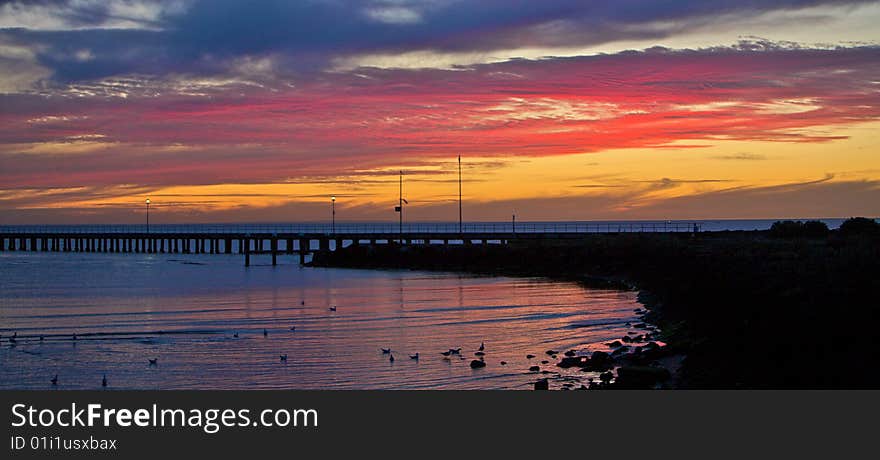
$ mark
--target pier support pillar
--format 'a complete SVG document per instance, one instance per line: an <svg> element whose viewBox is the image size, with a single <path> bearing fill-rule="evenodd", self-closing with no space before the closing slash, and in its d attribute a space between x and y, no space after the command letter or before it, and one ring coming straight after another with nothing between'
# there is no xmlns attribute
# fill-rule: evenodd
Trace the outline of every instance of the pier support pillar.
<svg viewBox="0 0 880 460"><path fill-rule="evenodd" d="M250 241L247 239L244 240L245 244L244 246L245 258L245 267L249 267L250 265Z"/></svg>
<svg viewBox="0 0 880 460"><path fill-rule="evenodd" d="M276 238L272 238L270 242L270 247L272 258L272 265L274 266L278 265L277 264L278 240Z"/></svg>

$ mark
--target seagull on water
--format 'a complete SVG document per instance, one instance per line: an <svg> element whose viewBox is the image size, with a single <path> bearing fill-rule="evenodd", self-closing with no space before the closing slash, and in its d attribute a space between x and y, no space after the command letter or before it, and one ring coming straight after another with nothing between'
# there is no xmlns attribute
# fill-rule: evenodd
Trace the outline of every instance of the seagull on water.
<svg viewBox="0 0 880 460"><path fill-rule="evenodd" d="M452 350L448 350L450 351L442 352L441 353L442 355L448 357L452 354Z"/></svg>
<svg viewBox="0 0 880 460"><path fill-rule="evenodd" d="M333 306L329 308L329 311L335 312L337 311L337 307L335 306Z"/></svg>
<svg viewBox="0 0 880 460"><path fill-rule="evenodd" d="M283 362L287 362L287 354L282 354L284 355L280 355L280 361Z"/></svg>
<svg viewBox="0 0 880 460"><path fill-rule="evenodd" d="M410 356L410 358L414 360L419 360L419 354L418 352Z"/></svg>
<svg viewBox="0 0 880 460"><path fill-rule="evenodd" d="M393 354L389 354L389 362L393 363L395 359L393 356Z"/></svg>
<svg viewBox="0 0 880 460"><path fill-rule="evenodd" d="M108 383L107 381L106 374L104 374L102 381L102 387L107 387Z"/></svg>
<svg viewBox="0 0 880 460"><path fill-rule="evenodd" d="M56 373L55 376L50 380L52 385L55 386L57 385L58 381L58 376Z"/></svg>
<svg viewBox="0 0 880 460"><path fill-rule="evenodd" d="M148 358L149 365L152 366L156 366L157 364L158 358L150 359Z"/></svg>
<svg viewBox="0 0 880 460"><path fill-rule="evenodd" d="M485 350L484 342L481 342L481 344L478 350L479 351L481 352Z"/></svg>
<svg viewBox="0 0 880 460"><path fill-rule="evenodd" d="M460 355L461 349L461 347L457 348L454 348L456 349L450 348L449 350L451 354Z"/></svg>
<svg viewBox="0 0 880 460"><path fill-rule="evenodd" d="M389 348L380 348L383 354L389 354L391 353L391 349Z"/></svg>
<svg viewBox="0 0 880 460"><path fill-rule="evenodd" d="M236 332L234 332L233 337L235 338L239 338L239 334Z"/></svg>
<svg viewBox="0 0 880 460"><path fill-rule="evenodd" d="M264 329L263 332L263 336L266 337L268 336L268 333L266 329Z"/></svg>
<svg viewBox="0 0 880 460"><path fill-rule="evenodd" d="M295 331L296 327L295 329L295 326L291 326L289 330L291 331Z"/></svg>

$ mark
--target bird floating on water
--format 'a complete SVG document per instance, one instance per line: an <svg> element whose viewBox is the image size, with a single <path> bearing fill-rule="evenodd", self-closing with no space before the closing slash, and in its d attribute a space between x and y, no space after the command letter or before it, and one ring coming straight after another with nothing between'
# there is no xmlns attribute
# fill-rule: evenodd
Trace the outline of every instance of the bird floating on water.
<svg viewBox="0 0 880 460"><path fill-rule="evenodd" d="M442 352L441 353L442 355L448 357L452 354L452 350L448 350L450 351Z"/></svg>
<svg viewBox="0 0 880 460"><path fill-rule="evenodd" d="M280 361L283 362L287 362L287 354L282 354L284 355L280 355Z"/></svg>
<svg viewBox="0 0 880 460"><path fill-rule="evenodd" d="M414 360L419 360L419 354L418 352L410 356L410 358Z"/></svg>
<svg viewBox="0 0 880 460"><path fill-rule="evenodd" d="M77 339L77 334L75 333L73 333L72 338L73 341L76 341Z"/></svg>
<svg viewBox="0 0 880 460"><path fill-rule="evenodd" d="M157 364L158 358L150 359L148 358L149 365L152 366L156 366Z"/></svg>
<svg viewBox="0 0 880 460"><path fill-rule="evenodd" d="M335 312L337 311L337 307L335 306L333 306L329 308L329 311Z"/></svg>
<svg viewBox="0 0 880 460"><path fill-rule="evenodd" d="M389 354L389 362L393 363L395 359L393 356L393 354Z"/></svg>
<svg viewBox="0 0 880 460"><path fill-rule="evenodd" d="M452 354L459 355L460 355L461 350L462 348L460 347L458 348L450 348L449 350Z"/></svg>
<svg viewBox="0 0 880 460"><path fill-rule="evenodd" d="M102 387L107 387L108 385L106 374L103 376L102 383Z"/></svg>
<svg viewBox="0 0 880 460"><path fill-rule="evenodd" d="M303 299L301 302L301 305L305 306L303 305L305 305L305 301Z"/></svg>
<svg viewBox="0 0 880 460"><path fill-rule="evenodd" d="M268 333L266 329L264 329L263 332L263 336L266 337L268 336Z"/></svg>
<svg viewBox="0 0 880 460"><path fill-rule="evenodd" d="M43 342L42 341L44 340L44 336L42 335L39 336L39 341Z"/></svg>
<svg viewBox="0 0 880 460"><path fill-rule="evenodd" d="M383 354L389 354L391 353L391 349L389 348L380 348Z"/></svg>
<svg viewBox="0 0 880 460"><path fill-rule="evenodd" d="M295 331L296 327L295 326L291 326L289 330L291 331Z"/></svg>
<svg viewBox="0 0 880 460"><path fill-rule="evenodd" d="M236 331L233 335L234 338L239 338L239 335Z"/></svg>
<svg viewBox="0 0 880 460"><path fill-rule="evenodd" d="M481 342L481 344L478 350L479 351L481 352L485 350L484 342Z"/></svg>
<svg viewBox="0 0 880 460"><path fill-rule="evenodd" d="M58 376L56 373L55 376L50 380L52 385L54 386L57 385L58 381Z"/></svg>
<svg viewBox="0 0 880 460"><path fill-rule="evenodd" d="M480 351L473 353L476 355L474 356L482 357L486 354L484 353L486 352Z"/></svg>

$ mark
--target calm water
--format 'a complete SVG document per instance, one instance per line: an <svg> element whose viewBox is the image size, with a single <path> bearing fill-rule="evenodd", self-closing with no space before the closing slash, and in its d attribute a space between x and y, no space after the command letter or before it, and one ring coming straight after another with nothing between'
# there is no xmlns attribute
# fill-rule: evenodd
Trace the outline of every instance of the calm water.
<svg viewBox="0 0 880 460"><path fill-rule="evenodd" d="M634 292L585 289L575 284L540 280L418 272L301 268L287 255L278 267L256 265L245 270L240 256L212 255L70 254L0 252L0 388L48 389L53 375L59 374L59 389L96 389L106 373L110 388L143 389L527 389L537 378L527 367L540 364L546 350L607 350L603 343L625 335L639 305ZM584 382L592 375L574 370L552 377L551 386ZM474 370L468 366L481 341L485 341L487 367ZM461 346L463 359L444 360L439 352ZM391 347L396 362L392 362L379 349ZM15 330L19 337L15 347L7 339ZM148 366L148 358L158 358L158 366ZM408 354L420 353L419 361L409 359ZM279 360L280 353L289 355L286 363ZM541 367L559 372L551 363Z"/></svg>

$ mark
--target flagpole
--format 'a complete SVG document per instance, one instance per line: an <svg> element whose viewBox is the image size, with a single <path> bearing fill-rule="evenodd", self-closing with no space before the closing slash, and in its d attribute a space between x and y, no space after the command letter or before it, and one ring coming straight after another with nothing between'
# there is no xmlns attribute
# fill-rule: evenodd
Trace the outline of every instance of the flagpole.
<svg viewBox="0 0 880 460"><path fill-rule="evenodd" d="M399 210L400 208L399 217L399 233L401 236L401 244L402 242L402 224L403 210L402 187L402 171L401 169L399 179Z"/></svg>
<svg viewBox="0 0 880 460"><path fill-rule="evenodd" d="M458 158L459 186L459 232L463 234L462 213L462 185L461 162L461 157L459 154Z"/></svg>

